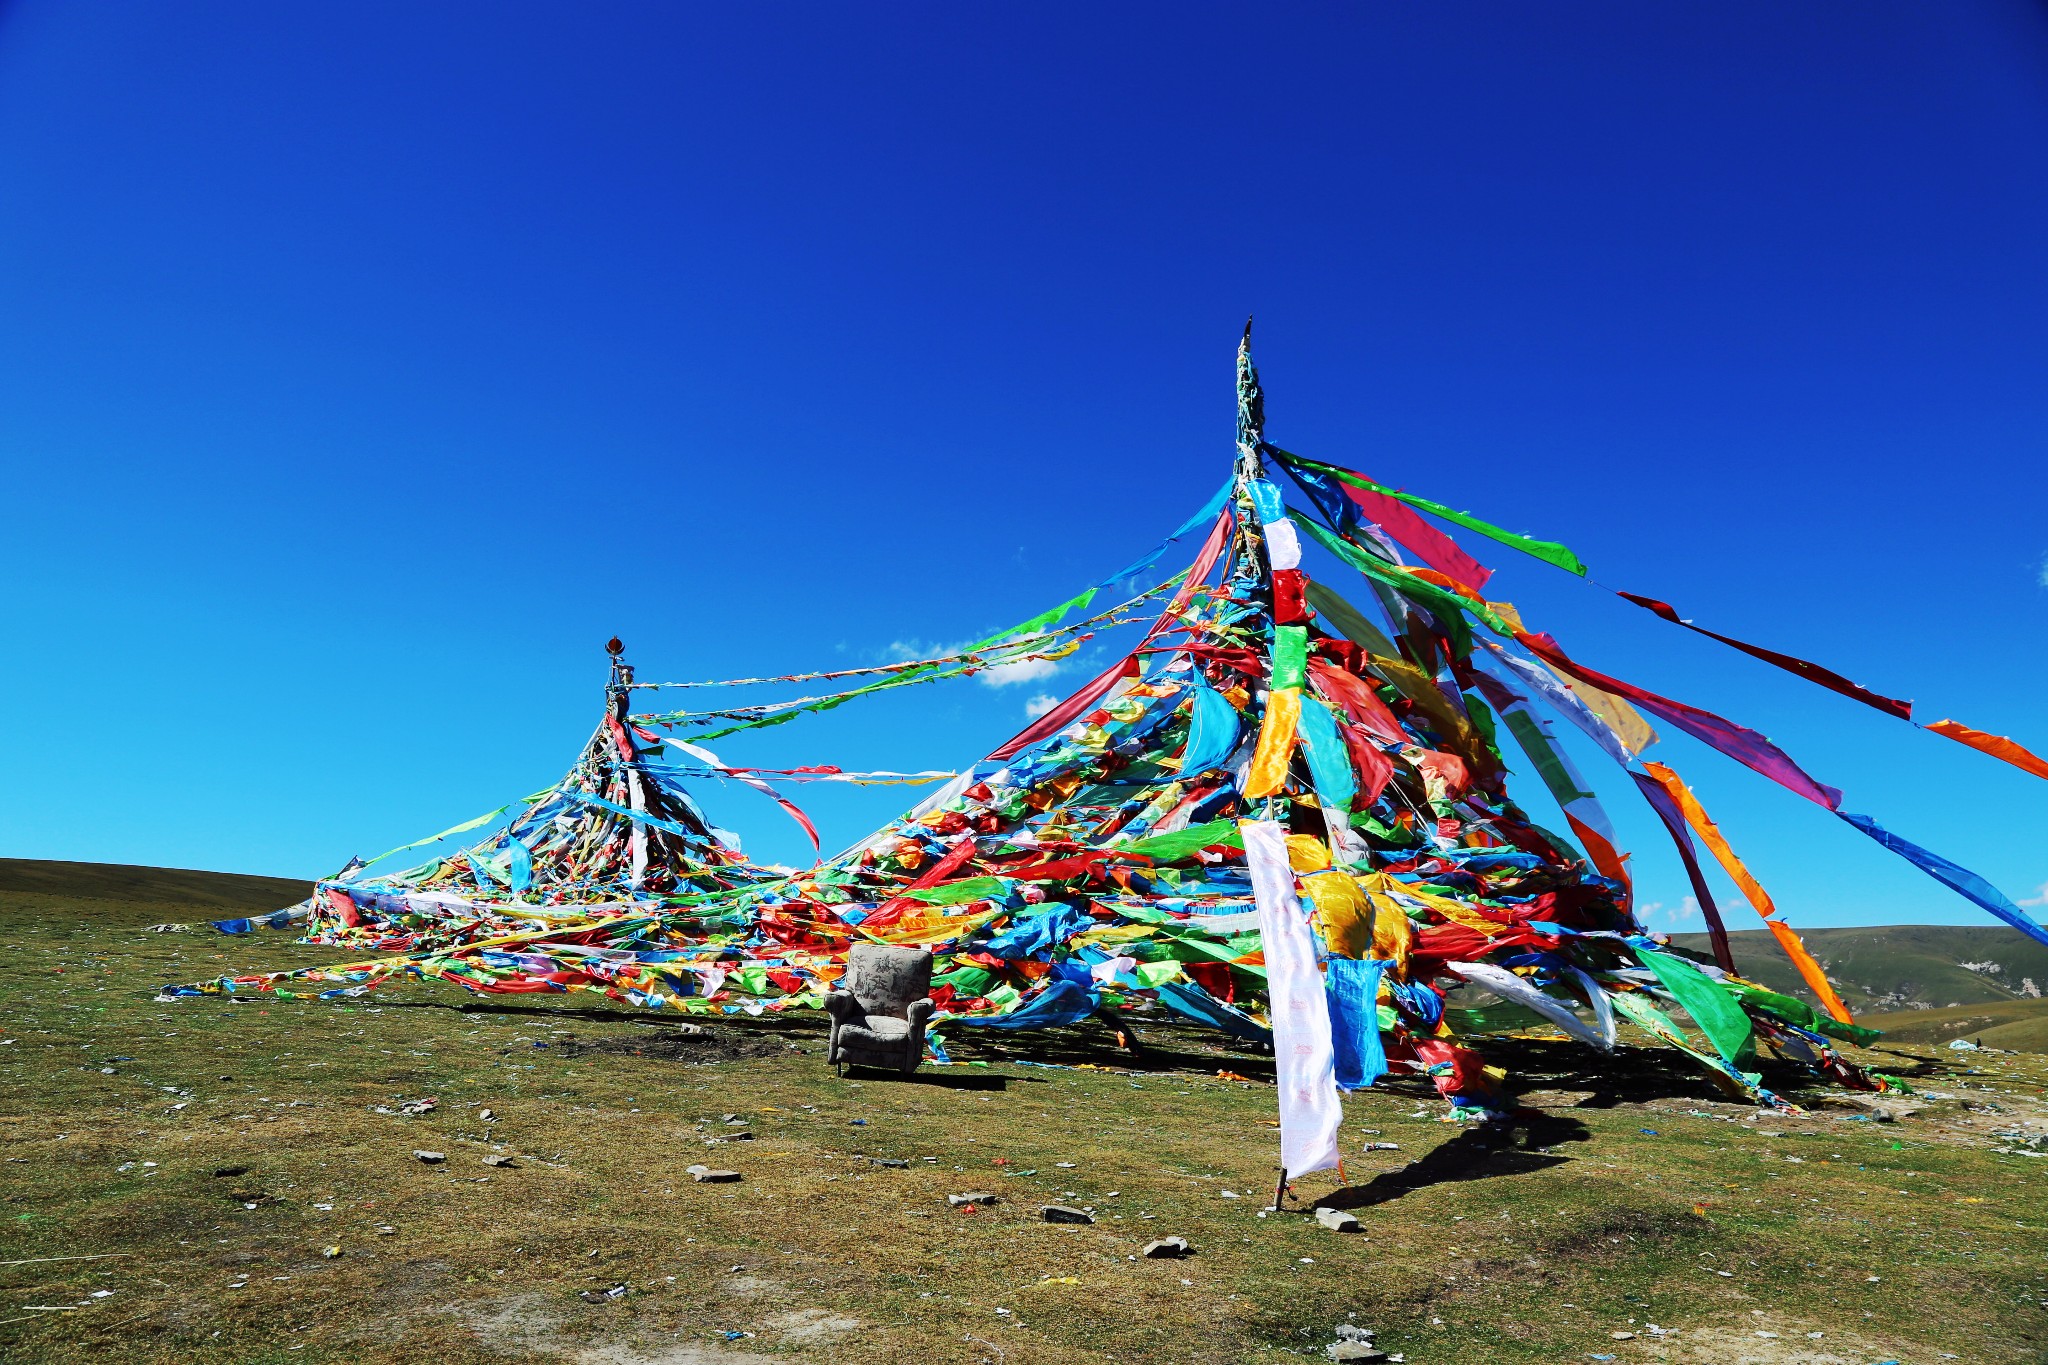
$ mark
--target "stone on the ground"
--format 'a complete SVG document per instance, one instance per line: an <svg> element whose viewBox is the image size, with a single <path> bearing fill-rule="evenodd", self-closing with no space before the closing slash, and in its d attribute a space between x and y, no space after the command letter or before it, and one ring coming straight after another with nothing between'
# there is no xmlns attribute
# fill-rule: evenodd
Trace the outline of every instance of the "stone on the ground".
<svg viewBox="0 0 2048 1365"><path fill-rule="evenodd" d="M976 1190L947 1196L948 1204L957 1208L968 1204L985 1205L992 1205L1000 1202L998 1194L990 1191Z"/></svg>
<svg viewBox="0 0 2048 1365"><path fill-rule="evenodd" d="M1341 1340L1367 1340L1376 1335L1376 1329L1348 1322L1336 1325L1335 1334Z"/></svg>
<svg viewBox="0 0 2048 1365"><path fill-rule="evenodd" d="M1359 1233L1363 1231L1361 1222L1352 1214L1346 1211L1330 1208L1318 1208L1315 1212L1316 1221L1327 1229L1342 1233Z"/></svg>
<svg viewBox="0 0 2048 1365"><path fill-rule="evenodd" d="M740 1172L711 1168L701 1164L688 1166L687 1171L696 1183L726 1183L739 1181L741 1177Z"/></svg>
<svg viewBox="0 0 2048 1365"><path fill-rule="evenodd" d="M1176 1259L1190 1255L1190 1248L1185 1238L1175 1236L1155 1240L1146 1244L1141 1253L1145 1258L1162 1259Z"/></svg>
<svg viewBox="0 0 2048 1365"><path fill-rule="evenodd" d="M1043 1220L1050 1223L1091 1224L1095 1222L1094 1216L1083 1210L1069 1206L1054 1204L1043 1207L1042 1214Z"/></svg>
<svg viewBox="0 0 2048 1365"><path fill-rule="evenodd" d="M444 1152L415 1149L413 1153L414 1157L425 1164L439 1164L445 1162L446 1157Z"/></svg>
<svg viewBox="0 0 2048 1365"><path fill-rule="evenodd" d="M482 1157L482 1164L492 1167L505 1168L515 1167L516 1163L515 1158L509 1154L492 1154Z"/></svg>
<svg viewBox="0 0 2048 1365"><path fill-rule="evenodd" d="M1327 1355L1334 1361L1359 1363L1382 1362L1388 1360L1388 1354L1367 1341L1357 1340L1342 1340L1327 1347Z"/></svg>

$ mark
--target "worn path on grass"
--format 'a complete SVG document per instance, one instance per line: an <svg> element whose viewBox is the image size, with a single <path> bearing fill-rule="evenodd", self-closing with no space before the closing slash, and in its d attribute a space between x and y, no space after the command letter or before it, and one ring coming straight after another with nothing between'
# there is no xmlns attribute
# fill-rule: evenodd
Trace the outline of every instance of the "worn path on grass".
<svg viewBox="0 0 2048 1365"><path fill-rule="evenodd" d="M0 892L0 1262L0 1355L11 1361L549 1361L728 1365L829 1355L839 1362L1275 1362L1321 1356L1339 1323L1365 1324L1415 1365L1534 1361L2005 1362L2042 1359L2048 1328L2048 1159L2020 1154L2029 1134L2048 1132L2042 1058L1909 1047L1869 1059L1931 1091L1892 1123L1852 1103L1790 1119L1724 1103L1673 1053L1629 1047L1610 1059L1533 1038L1488 1044L1529 1086L1526 1122L1506 1138L1437 1123L1441 1104L1410 1087L1348 1097L1344 1170L1298 1181L1300 1197L1354 1210L1369 1235L1340 1237L1295 1214L1265 1216L1275 1148L1270 1064L1192 1033L1144 1028L1150 1059L1133 1068L1097 1026L976 1043L956 1032L954 1055L988 1064L924 1069L912 1083L830 1076L815 1018L678 1039L576 996L461 1013L447 987L406 986L352 1002L153 1002L154 984L326 956L284 939L137 933L190 908ZM1144 1241L1184 1235L1198 1253L1183 1261L1137 1259ZM1094 1225L1048 1226L1037 1213L1049 1201L1093 1208ZM697 1161L742 1171L739 1185L695 1184L684 1169ZM945 1196L978 1187L1002 1202L961 1212Z"/></svg>

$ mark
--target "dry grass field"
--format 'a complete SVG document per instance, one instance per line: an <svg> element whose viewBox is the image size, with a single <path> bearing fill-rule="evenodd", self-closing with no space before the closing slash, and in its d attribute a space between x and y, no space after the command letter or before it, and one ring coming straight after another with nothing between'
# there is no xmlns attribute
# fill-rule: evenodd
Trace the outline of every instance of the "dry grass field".
<svg viewBox="0 0 2048 1365"><path fill-rule="evenodd" d="M1297 1182L1298 1205L1269 1214L1275 1144L1269 1062L1197 1033L1142 1025L1145 1053L1132 1059L1095 1026L1008 1038L954 1034L952 1067L927 1067L909 1082L829 1073L817 1017L721 1024L698 1036L578 997L474 1002L445 987L402 987L353 1001L154 1001L156 984L322 958L281 935L145 934L142 925L221 914L187 888L131 882L95 898L35 887L0 891L0 1356L9 1361L580 1362L584 1365L747 1365L797 1359L944 1365L1322 1360L1341 1323L1372 1328L1382 1349L1420 1365L1508 1362L2008 1362L2048 1359L2048 1162L2015 1144L2048 1129L2048 1057L1906 1044L1860 1055L1923 1091L1886 1113L1772 1073L1810 1108L1795 1118L1724 1103L1679 1056L1639 1045L1606 1057L1529 1036L1486 1044L1523 1086L1524 1119L1511 1135L1461 1130L1423 1088L1405 1082L1347 1099L1346 1169ZM1338 1235L1297 1211L1319 1202L1355 1211L1366 1234ZM1147 1240L1185 1236L1191 1257L1143 1259ZM1045 1223L1049 1202L1091 1208L1090 1225ZM737 1184L694 1183L694 1162L740 1171ZM998 1201L958 1210L946 1196L980 1190Z"/></svg>

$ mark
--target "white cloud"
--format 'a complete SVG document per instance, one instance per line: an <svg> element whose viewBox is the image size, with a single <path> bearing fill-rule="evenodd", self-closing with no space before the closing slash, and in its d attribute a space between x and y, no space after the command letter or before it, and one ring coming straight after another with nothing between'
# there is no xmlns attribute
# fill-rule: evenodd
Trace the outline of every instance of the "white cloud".
<svg viewBox="0 0 2048 1365"><path fill-rule="evenodd" d="M1050 694L1040 693L1029 700L1024 706L1028 717L1035 718L1045 715L1060 704L1060 699Z"/></svg>
<svg viewBox="0 0 2048 1365"><path fill-rule="evenodd" d="M954 656L961 652L962 646L958 645L924 641L913 639L895 639L883 647L882 653L890 663Z"/></svg>
<svg viewBox="0 0 2048 1365"><path fill-rule="evenodd" d="M986 686L1003 687L1019 683L1032 682L1051 676L1059 671L1060 665L1057 660L1038 658L1029 658L985 669L977 675Z"/></svg>
<svg viewBox="0 0 2048 1365"><path fill-rule="evenodd" d="M1038 681L1060 672L1061 664L1056 659L1027 658L981 669L975 674L984 685L997 688ZM958 657L968 650L970 642L941 642L911 638L894 640L882 648L883 655L890 663Z"/></svg>
<svg viewBox="0 0 2048 1365"><path fill-rule="evenodd" d="M2048 883L2044 883L2039 889L2035 896L2019 900L2017 904L2027 907L2048 907Z"/></svg>
<svg viewBox="0 0 2048 1365"><path fill-rule="evenodd" d="M1682 932L1703 926L1704 922L1696 898L1688 894L1676 907L1668 906L1662 902L1639 903L1636 910L1638 920L1647 926L1668 932L1675 931Z"/></svg>
<svg viewBox="0 0 2048 1365"><path fill-rule="evenodd" d="M2041 587L2048 588L2048 557L2044 557L2039 571L2038 580Z"/></svg>

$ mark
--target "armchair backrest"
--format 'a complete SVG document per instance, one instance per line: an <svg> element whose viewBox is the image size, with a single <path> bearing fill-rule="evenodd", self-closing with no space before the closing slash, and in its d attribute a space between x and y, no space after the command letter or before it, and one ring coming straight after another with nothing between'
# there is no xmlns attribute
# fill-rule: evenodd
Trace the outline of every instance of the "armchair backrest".
<svg viewBox="0 0 2048 1365"><path fill-rule="evenodd" d="M841 985L855 997L865 1012L903 1018L912 1002L930 996L933 959L931 952L913 948L860 942L850 948L847 972Z"/></svg>

